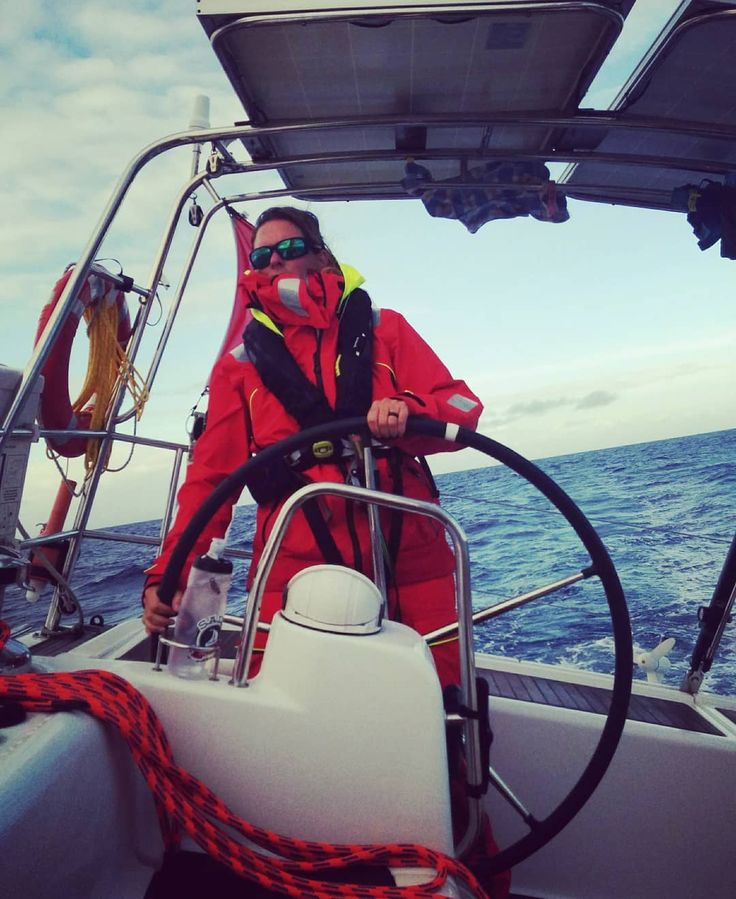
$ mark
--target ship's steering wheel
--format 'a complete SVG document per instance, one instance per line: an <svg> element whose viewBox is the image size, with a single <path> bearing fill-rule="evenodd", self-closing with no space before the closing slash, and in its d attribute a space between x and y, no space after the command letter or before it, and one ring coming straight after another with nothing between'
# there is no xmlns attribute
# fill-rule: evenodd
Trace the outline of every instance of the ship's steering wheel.
<svg viewBox="0 0 736 899"><path fill-rule="evenodd" d="M577 506L556 483L532 463L502 444L468 429L449 426L450 438L445 423L410 416L407 425L407 434L452 440L461 446L474 448L507 466L535 487L563 515L589 554L592 565L586 570L599 578L608 604L614 639L615 662L613 688L607 716L599 740L585 769L570 791L546 818L533 822L530 832L503 850L488 862L487 872L491 874L510 868L541 848L566 826L589 799L604 775L614 755L625 724L630 695L633 664L632 640L628 612L618 574L598 534ZM164 602L170 603L177 586L181 570L199 535L220 506L243 488L250 479L258 477L264 467L318 440L336 440L347 434L369 435L365 418L345 419L302 431L268 447L242 465L222 482L193 516L173 551L159 588L159 595Z"/></svg>

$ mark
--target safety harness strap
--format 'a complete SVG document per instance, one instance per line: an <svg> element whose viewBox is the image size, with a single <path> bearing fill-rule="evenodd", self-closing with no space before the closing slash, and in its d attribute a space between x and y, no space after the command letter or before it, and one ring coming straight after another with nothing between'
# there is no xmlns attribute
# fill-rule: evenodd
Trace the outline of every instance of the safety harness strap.
<svg viewBox="0 0 736 899"><path fill-rule="evenodd" d="M372 402L373 334L373 308L368 292L357 287L341 299L338 309L337 355L335 364L336 398L334 411L330 406L323 392L307 378L287 347L282 332L263 310L253 306L253 317L243 332L244 346L264 385L279 401L289 415L297 421L302 430L343 418L366 415ZM336 448L331 441L317 441L296 457L276 459L261 473L257 482L248 484L252 497L260 504L280 501L305 484L298 474L318 464L338 462ZM325 560L331 564L345 564L316 501L311 501L304 506L305 517ZM401 540L403 514L395 511L392 515L387 549L389 573L391 579ZM395 491L402 493L401 450L391 447L389 457ZM428 480L436 496L436 488L430 472ZM426 474L429 468L422 460ZM354 563L359 567L357 555Z"/></svg>
<svg viewBox="0 0 736 899"><path fill-rule="evenodd" d="M360 288L356 288L351 294L343 299L339 312L338 350L336 379L337 391L334 417L337 419L367 414L373 399L372 371L373 363L373 311L369 294Z"/></svg>
<svg viewBox="0 0 736 899"><path fill-rule="evenodd" d="M245 328L243 339L248 355L268 391L272 393L303 429L335 420L335 415L321 390L308 380L286 346L283 337L254 317Z"/></svg>
<svg viewBox="0 0 736 899"><path fill-rule="evenodd" d="M249 357L265 386L278 400L303 430L341 418L366 415L372 399L372 307L369 295L359 287L342 299L338 313L339 321L336 368L336 403L333 411L322 391L307 378L286 346L282 333L262 310L257 310L243 333L243 341ZM280 501L305 483L297 474L323 462L337 462L333 442L317 441L297 458L274 460L256 482L247 485L258 504ZM324 558L330 564L346 564L314 499L304 505L303 511L309 526Z"/></svg>
<svg viewBox="0 0 736 899"><path fill-rule="evenodd" d="M345 562L340 552L329 528L319 508L318 499L314 498L306 502L302 508L303 512L317 544L325 560L328 564L345 566Z"/></svg>

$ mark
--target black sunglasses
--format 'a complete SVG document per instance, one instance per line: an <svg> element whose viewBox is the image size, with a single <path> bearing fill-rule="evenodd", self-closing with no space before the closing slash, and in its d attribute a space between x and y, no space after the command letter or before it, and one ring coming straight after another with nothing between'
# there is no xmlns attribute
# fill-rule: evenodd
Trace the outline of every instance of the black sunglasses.
<svg viewBox="0 0 736 899"><path fill-rule="evenodd" d="M310 246L303 237L291 237L283 240L272 246L263 246L253 249L248 257L253 268L257 270L263 269L269 265L272 253L276 252L281 259L285 261L300 258L311 252L317 252L323 248Z"/></svg>

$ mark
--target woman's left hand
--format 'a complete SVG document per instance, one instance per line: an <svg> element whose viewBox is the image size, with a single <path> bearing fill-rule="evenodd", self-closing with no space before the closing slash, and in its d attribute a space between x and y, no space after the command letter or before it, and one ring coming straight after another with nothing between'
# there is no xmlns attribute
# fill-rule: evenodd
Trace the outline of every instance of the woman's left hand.
<svg viewBox="0 0 736 899"><path fill-rule="evenodd" d="M381 439L401 438L404 434L409 413L408 405L403 401L395 398L385 398L373 402L367 414L367 422L372 435Z"/></svg>

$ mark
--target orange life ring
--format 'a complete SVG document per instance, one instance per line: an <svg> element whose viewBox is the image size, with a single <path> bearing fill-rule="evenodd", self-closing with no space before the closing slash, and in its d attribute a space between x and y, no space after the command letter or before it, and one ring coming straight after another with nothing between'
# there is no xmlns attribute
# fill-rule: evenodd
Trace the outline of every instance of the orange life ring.
<svg viewBox="0 0 736 899"><path fill-rule="evenodd" d="M86 309L94 306L102 301L115 304L118 314L117 339L121 346L125 346L133 331L123 290L111 288L111 282L96 272L89 275L80 292L78 299L57 338L41 371L44 381L40 402L39 421L42 428L54 430L89 429L93 407L90 406L75 414L69 391L69 366L71 349L79 323ZM69 458L77 457L85 453L88 440L84 437L59 437L46 437L49 446L59 455ZM50 299L41 312L34 341L36 345L73 271L71 266L56 283Z"/></svg>

